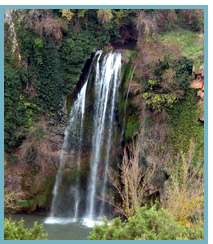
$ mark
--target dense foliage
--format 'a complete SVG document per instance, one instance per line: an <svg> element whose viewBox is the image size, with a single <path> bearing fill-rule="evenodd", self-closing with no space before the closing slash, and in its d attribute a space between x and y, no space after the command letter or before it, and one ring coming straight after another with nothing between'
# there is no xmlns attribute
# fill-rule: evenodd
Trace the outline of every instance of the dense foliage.
<svg viewBox="0 0 213 244"><path fill-rule="evenodd" d="M27 114L26 105L24 101L23 88L24 86L25 74L24 70L20 67L15 67L11 60L7 60L10 59L6 57L5 64L5 91L4 95L5 101L5 142L6 150L13 147L18 145L23 138L23 132L24 128L23 125L27 125L28 121Z"/></svg>
<svg viewBox="0 0 213 244"><path fill-rule="evenodd" d="M12 42L9 38L11 30L7 24L5 30L8 37L5 41L5 133L5 146L6 150L11 150L19 145L26 135L27 131L36 119L43 114L59 119L66 95L71 94L80 77L82 69L86 61L91 55L91 53L100 48L111 48L112 45L116 47L135 47L140 41L153 33L166 33L165 35L161 35L160 40L164 42L172 40L174 43L185 36L181 34L175 40L172 35L167 33L177 33L175 32L170 32L171 26L176 29L183 28L195 31L202 31L203 21L203 16L202 11L183 10L185 11L175 10L170 11L166 10L113 10L109 9L95 10L74 10L64 9L60 10L22 10L11 13L15 26L18 45L15 56L11 53ZM148 89L143 96L147 102L148 106L158 111L162 110L165 107L171 107L172 104L178 100L177 95L167 89L162 89L157 93ZM166 60L159 63L159 72L165 71L167 74L177 66L179 67L179 71L175 70L176 74L173 80L179 81L179 86L185 89L188 83L187 70L190 70L190 60L181 58L171 63ZM126 138L131 138L132 133L138 125L135 121L128 123ZM195 55L201 50L194 52L188 46L185 53L187 57ZM162 83L163 78L156 73L157 78L150 77ZM195 33L191 34L190 38L184 40L190 39L192 44ZM165 68L165 62L170 66ZM186 40L182 43L188 43ZM14 56L12 60L10 55ZM17 59L20 55L21 59ZM156 68L158 64L154 64ZM146 49L143 44L143 49ZM168 21L170 25L166 24Z"/></svg>
<svg viewBox="0 0 213 244"><path fill-rule="evenodd" d="M203 235L202 228L188 228L182 225L175 220L166 210L162 209L158 209L154 206L150 208L144 207L138 210L136 214L124 222L117 218L112 221L108 222L107 221L102 225L95 227L90 234L89 238L92 240L178 240L203 239Z"/></svg>
<svg viewBox="0 0 213 244"><path fill-rule="evenodd" d="M184 95L185 91L189 88L190 81L192 76L192 61L184 57L177 60L171 60L165 59L159 62L154 70L154 79L144 80L144 90L143 97L146 103L150 108L159 112L163 109L172 107L175 102Z"/></svg>
<svg viewBox="0 0 213 244"><path fill-rule="evenodd" d="M203 154L204 156L204 136L203 125L200 123L198 114L200 113L197 108L196 97L193 90L189 90L183 100L178 102L173 108L168 110L170 127L171 131L170 136L170 142L173 147L174 152L178 152L182 151L184 152L188 152L190 145L191 140L194 141L195 145L194 155L193 162L195 165L198 164L202 165L204 159Z"/></svg>
<svg viewBox="0 0 213 244"><path fill-rule="evenodd" d="M82 69L86 61L96 49L101 48L112 41L118 34L119 26L118 19L124 17L123 15L119 16L112 22L108 23L103 22L101 12L97 16L95 11L89 11L77 10L72 13L69 11L60 11L44 10L40 11L32 10L24 10L15 12L13 17L16 29L18 46L16 51L18 52L21 58L21 62L16 56L11 60L11 49L12 43L7 41L5 45L5 138L5 146L7 151L12 149L18 146L26 135L27 131L36 119L43 114L58 118L64 102L64 98L67 94L71 94L80 77ZM9 27L6 23L5 31L9 37L11 35ZM68 16L74 16L72 20ZM35 24L31 23L34 18Z"/></svg>
<svg viewBox="0 0 213 244"><path fill-rule="evenodd" d="M23 220L17 221L13 221L9 219L5 219L4 224L4 239L7 240L43 240L47 239L47 233L44 231L43 226L35 222L33 226L34 227L28 228L26 227Z"/></svg>

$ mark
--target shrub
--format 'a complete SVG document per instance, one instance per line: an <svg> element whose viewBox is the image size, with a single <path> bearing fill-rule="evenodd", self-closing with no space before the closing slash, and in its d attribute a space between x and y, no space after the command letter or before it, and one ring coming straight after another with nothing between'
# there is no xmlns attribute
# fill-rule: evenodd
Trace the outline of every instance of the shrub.
<svg viewBox="0 0 213 244"><path fill-rule="evenodd" d="M144 207L139 209L134 216L130 217L127 221L121 221L121 219L117 218L109 222L105 221L104 225L97 226L90 232L89 239L94 240L175 240L198 239L203 239L203 232L201 228L189 228L184 226L177 222L173 216L164 209L158 209L154 206L150 208Z"/></svg>
<svg viewBox="0 0 213 244"><path fill-rule="evenodd" d="M5 213L10 212L14 212L12 211L16 212L18 209L17 202L16 204L17 197L16 192L13 192L5 191L4 196L4 209Z"/></svg>
<svg viewBox="0 0 213 244"><path fill-rule="evenodd" d="M166 197L163 202L163 206L168 209L169 212L173 214L178 222L185 226L203 225L203 216L204 200L203 177L203 172L201 164L196 167L192 165L193 160L194 156L195 146L194 142L191 141L189 150L187 153L183 153L177 158L177 162L169 166L171 173L170 177L167 183Z"/></svg>
<svg viewBox="0 0 213 244"><path fill-rule="evenodd" d="M71 21L73 18L75 14L73 13L74 12L69 9L62 9L61 12L62 17L66 19L67 21Z"/></svg>
<svg viewBox="0 0 213 244"><path fill-rule="evenodd" d="M203 31L204 27L204 14L203 10L199 9L193 10L186 9L188 10L176 10L178 18L178 22L179 26L183 27L184 28L189 29L196 32L197 31Z"/></svg>
<svg viewBox="0 0 213 244"><path fill-rule="evenodd" d="M159 112L166 108L172 107L172 106L177 100L177 96L174 94L157 94L149 92L145 92L143 95L143 97L148 107Z"/></svg>
<svg viewBox="0 0 213 244"><path fill-rule="evenodd" d="M97 15L98 19L102 24L106 24L106 23L110 22L113 17L112 10L108 9L101 9L97 11Z"/></svg>
<svg viewBox="0 0 213 244"><path fill-rule="evenodd" d="M135 145L134 143L130 148L130 146L125 148L122 163L120 167L121 172L119 176L116 170L111 169L111 171L109 174L109 180L114 189L117 194L116 198L120 198L120 200L114 200L109 201L118 213L127 218L135 213L138 208L145 204L146 192L149 187L151 183L150 181L155 171L154 166L150 166L146 168L141 166L140 157L140 146L139 142Z"/></svg>
<svg viewBox="0 0 213 244"><path fill-rule="evenodd" d="M184 57L176 60L171 59L171 57L165 57L163 60L158 62L156 67L154 67L152 71L154 79L144 79L143 82L144 91L142 96L146 103L147 107L158 112L160 112L165 109L172 108L177 101L183 97L183 96L189 88L190 81L192 77L192 61Z"/></svg>
<svg viewBox="0 0 213 244"><path fill-rule="evenodd" d="M42 225L37 223L36 221L33 226L34 227L28 228L26 227L23 220L17 221L12 221L11 219L7 219L7 217L4 221L4 239L7 240L43 240L47 239L47 234L44 230Z"/></svg>

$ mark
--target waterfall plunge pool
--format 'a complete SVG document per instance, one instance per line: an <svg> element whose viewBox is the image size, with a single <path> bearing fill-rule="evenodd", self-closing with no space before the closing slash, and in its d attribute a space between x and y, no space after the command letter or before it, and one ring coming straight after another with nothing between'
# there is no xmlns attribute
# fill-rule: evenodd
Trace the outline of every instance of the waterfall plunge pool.
<svg viewBox="0 0 213 244"><path fill-rule="evenodd" d="M86 217L81 219L71 218L67 218L53 217L49 217L45 219L44 224L59 224L64 225L73 223L77 223L84 226L88 228L92 228L96 225L100 225L104 223L103 220L99 219L95 220L94 219L86 218Z"/></svg>
<svg viewBox="0 0 213 244"><path fill-rule="evenodd" d="M65 218L48 218L42 213L37 213L35 214L16 214L10 215L11 219L16 220L24 219L25 223L27 227L32 227L34 222L36 221L39 223L43 224L44 228L48 234L48 239L51 240L86 240L88 239L88 235L91 230L91 227L95 224L97 224L101 222L99 221L92 222L86 219L77 222L73 219Z"/></svg>

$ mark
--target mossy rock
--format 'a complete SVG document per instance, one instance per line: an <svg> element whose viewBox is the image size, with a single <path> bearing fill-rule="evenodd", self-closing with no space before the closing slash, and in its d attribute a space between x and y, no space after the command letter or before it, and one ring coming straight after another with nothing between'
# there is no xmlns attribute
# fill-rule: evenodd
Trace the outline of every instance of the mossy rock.
<svg viewBox="0 0 213 244"><path fill-rule="evenodd" d="M19 199L21 200L17 200L17 204L21 212L22 211L32 212L36 209L36 205L34 200L30 199Z"/></svg>
<svg viewBox="0 0 213 244"><path fill-rule="evenodd" d="M48 196L48 194L44 194L46 193L38 195L35 199L34 202L35 203L37 207L42 208L48 208L49 206L48 202L49 203L50 201L48 200L50 200Z"/></svg>
<svg viewBox="0 0 213 244"><path fill-rule="evenodd" d="M44 185L45 187L45 191L44 191L38 195L37 196L35 200L38 207L43 208L48 208L51 202L52 194L52 190L54 186L55 178L56 177L47 177L47 178Z"/></svg>
<svg viewBox="0 0 213 244"><path fill-rule="evenodd" d="M22 211L32 212L39 208L43 208L46 209L50 207L52 195L52 190L54 185L55 179L55 177L51 176L45 178L39 188L40 189L35 189L36 185L32 184L30 189L27 188L27 193L31 195L30 196L28 199L18 199L16 203L18 207L19 210Z"/></svg>
<svg viewBox="0 0 213 244"><path fill-rule="evenodd" d="M134 116L130 117L129 117L126 125L125 134L125 139L126 141L131 140L134 136L135 135L136 135L140 127L140 122L138 118L136 117L132 117Z"/></svg>
<svg viewBox="0 0 213 244"><path fill-rule="evenodd" d="M19 207L24 208L31 208L33 204L33 200L25 200L19 199L21 200L17 200L17 203Z"/></svg>

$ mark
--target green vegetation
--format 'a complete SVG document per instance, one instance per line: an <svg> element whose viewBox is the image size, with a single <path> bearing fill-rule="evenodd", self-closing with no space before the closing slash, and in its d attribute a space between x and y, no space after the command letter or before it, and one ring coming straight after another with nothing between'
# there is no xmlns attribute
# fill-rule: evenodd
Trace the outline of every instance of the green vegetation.
<svg viewBox="0 0 213 244"><path fill-rule="evenodd" d="M167 57L165 57L163 61L161 61L156 64L157 66L152 69L154 79L145 80L143 79L144 92L142 96L146 103L148 107L159 112L165 109L172 108L177 101L182 98L186 91L189 87L190 81L192 78L192 61L184 57L177 60L172 59Z"/></svg>
<svg viewBox="0 0 213 244"><path fill-rule="evenodd" d="M187 153L181 153L178 158L176 162L172 162L168 163L167 167L170 172L170 178L168 179L166 193L166 197L163 202L163 206L173 215L178 222L185 226L190 227L194 227L198 226L203 227L203 217L204 199L203 176L203 171L202 166L198 162L196 166L192 164L194 159L195 153L195 144L191 141L190 147Z"/></svg>
<svg viewBox="0 0 213 244"><path fill-rule="evenodd" d="M165 209L159 209L155 206L150 208L146 207L139 209L135 215L131 217L129 217L127 221L122 221L118 218L115 219L109 222L105 221L104 225L96 226L90 234L89 239L94 240L186 240L203 239L203 232L202 228L189 228L182 225L175 220L173 216L168 213Z"/></svg>
<svg viewBox="0 0 213 244"><path fill-rule="evenodd" d="M37 118L43 115L59 119L64 97L72 93L80 77L82 69L86 61L96 49L102 48L118 36L118 30L119 26L117 22L118 15L115 20L107 24L97 21L100 16L96 15L96 11L85 10L65 11L55 11L51 10L37 11L32 11L25 10L21 11L17 11L17 15L14 19L21 17L15 24L19 46L19 50L22 60L21 62L15 57L11 60L11 42L5 43L5 125L5 145L6 151L10 151L19 146L23 139L25 138L29 128L35 123ZM7 24L4 31L9 32ZM31 24L34 17L35 23ZM38 18L39 14L41 19Z"/></svg>
<svg viewBox="0 0 213 244"><path fill-rule="evenodd" d="M177 99L176 95L172 94L157 94L146 92L143 94L143 98L145 99L147 105L154 110L158 111L158 112L162 111L163 108L168 108L172 106L176 101Z"/></svg>
<svg viewBox="0 0 213 244"><path fill-rule="evenodd" d="M126 125L125 134L125 138L127 141L131 139L132 139L133 136L137 134L137 133L140 128L140 124L138 120L137 116L131 116L133 117L129 117Z"/></svg>
<svg viewBox="0 0 213 244"><path fill-rule="evenodd" d="M195 68L199 69L200 67L203 63L203 41L204 43L203 34L190 31L182 30L178 30L180 31L176 31L164 33L160 35L160 41L161 41L166 45L171 45L177 46L182 56L193 60Z"/></svg>
<svg viewBox="0 0 213 244"><path fill-rule="evenodd" d="M5 77L5 92L4 96L5 100L5 149L7 150L13 147L17 147L20 143L23 138L24 125L27 124L27 117L26 108L23 100L21 96L23 89L25 76L24 75L24 71L21 67L17 67L13 65L13 60L9 60L9 57L6 57L5 64L5 71L4 75Z"/></svg>
<svg viewBox="0 0 213 244"><path fill-rule="evenodd" d="M43 240L47 239L47 235L43 228L43 226L35 222L32 228L28 228L24 225L24 221L23 220L17 221L13 221L9 219L5 219L4 222L4 239L7 240Z"/></svg>
<svg viewBox="0 0 213 244"><path fill-rule="evenodd" d="M171 129L169 142L173 149L176 153L181 151L186 152L189 150L191 140L193 140L195 144L195 153L193 161L194 164L198 164L202 165L204 158L203 159L204 138L204 134L203 125L199 121L199 112L197 108L196 97L193 90L189 90L183 100L178 102L171 110L168 110L169 118L169 124Z"/></svg>
<svg viewBox="0 0 213 244"><path fill-rule="evenodd" d="M178 162L169 162L167 168L170 172L170 177L164 190L165 197L161 201L154 204L150 204L146 205L146 190L151 186L153 177L156 169L150 168L150 166L145 170L141 167L139 161L140 157L139 144L129 152L132 156L128 159L125 149L123 161L121 167L121 182L119 186L119 180L113 174L113 170L111 173L111 183L121 196L122 204L116 203L112 204L125 218L116 218L112 220L105 220L104 225L99 225L94 227L89 236L90 240L191 240L204 239L204 224L203 209L204 205L203 184L203 179L202 166L194 167L192 164L193 156L195 152L194 143L191 143L189 151L180 155Z"/></svg>
<svg viewBox="0 0 213 244"><path fill-rule="evenodd" d="M5 169L5 213L28 212L49 208L53 185L58 166L60 146L63 142L63 132L73 100L88 71L89 63L97 49L102 49L105 53L116 49L122 52L121 82L118 97L118 106L115 110L115 130L112 140L118 142L117 148L111 148L113 156L117 153L115 161L109 163L117 166L110 168L108 180L109 189L107 203L112 206L112 214L115 219L105 221L104 225L96 226L91 232L89 238L93 240L131 239L136 240L175 240L204 239L203 213L204 203L203 171L204 155L204 128L202 120L203 100L191 86L193 80L202 80L203 52L203 10L160 10L148 9L144 10L108 9L56 9L28 10L16 10L12 15L17 41L14 51L11 29L5 22L5 66L4 70L5 98ZM27 228L23 221L15 222L5 217L5 240L19 240L48 239L43 226L36 223L32 228ZM82 153L83 165L80 171L72 166L62 179L61 191L65 191L77 177L84 180L81 184L85 189L89 166L87 159L91 145L85 140L82 144ZM92 123L88 119L83 132L92 138ZM90 109L94 93L91 88L85 108Z"/></svg>

